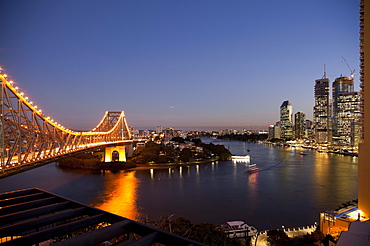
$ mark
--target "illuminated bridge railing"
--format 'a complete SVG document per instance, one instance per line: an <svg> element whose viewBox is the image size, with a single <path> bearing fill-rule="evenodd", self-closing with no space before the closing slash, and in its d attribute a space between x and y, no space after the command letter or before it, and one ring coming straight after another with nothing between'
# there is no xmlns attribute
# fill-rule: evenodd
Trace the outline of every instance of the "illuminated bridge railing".
<svg viewBox="0 0 370 246"><path fill-rule="evenodd" d="M59 156L89 148L115 143L131 142L132 138L125 117L124 112L106 112L103 118L97 126L93 130L80 132L71 130L59 124L45 114L36 106L14 84L13 80L8 80L8 76L2 73L0 68L0 83L1 88L0 101L0 172L9 169L19 166L54 158Z"/></svg>

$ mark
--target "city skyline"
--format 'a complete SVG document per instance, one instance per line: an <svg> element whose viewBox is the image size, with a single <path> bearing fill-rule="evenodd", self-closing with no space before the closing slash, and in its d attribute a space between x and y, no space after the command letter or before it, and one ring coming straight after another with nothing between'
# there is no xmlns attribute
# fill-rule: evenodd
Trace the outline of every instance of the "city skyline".
<svg viewBox="0 0 370 246"><path fill-rule="evenodd" d="M222 1L134 1L110 2L96 1L62 2L5 0L0 3L0 18L6 38L0 42L1 67L32 100L49 115L65 126L74 129L88 130L96 126L106 111L125 111L128 124L136 128L154 128L158 125L165 127L201 129L205 127L212 129L233 127L244 128L267 127L279 120L279 105L288 99L293 107L293 113L303 111L308 119L312 120L315 80L321 78L326 64L328 76L332 82L340 75L351 75L342 57L346 59L351 69L355 69L355 91L359 91L359 13L359 1L313 1L298 5L293 1L256 3L251 1L226 2Z"/></svg>

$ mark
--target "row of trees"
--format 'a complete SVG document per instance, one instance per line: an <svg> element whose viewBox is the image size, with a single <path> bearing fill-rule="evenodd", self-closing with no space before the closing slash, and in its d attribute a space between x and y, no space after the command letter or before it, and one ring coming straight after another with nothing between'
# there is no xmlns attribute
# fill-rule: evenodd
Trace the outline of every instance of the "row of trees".
<svg viewBox="0 0 370 246"><path fill-rule="evenodd" d="M128 162L124 163L120 162L113 162L107 163L100 161L102 160L103 152L94 152L88 151L90 152L85 152L79 153L60 159L57 161L60 167L74 168L79 169L104 170L120 170L134 167L137 166L133 164Z"/></svg>
<svg viewBox="0 0 370 246"><path fill-rule="evenodd" d="M164 216L155 221L144 221L144 223L162 230L184 237L203 243L207 245L240 246L245 245L240 239L236 238L228 238L222 229L220 225L216 225L207 223L192 224L190 220L180 217L173 219L172 216Z"/></svg>
<svg viewBox="0 0 370 246"><path fill-rule="evenodd" d="M145 146L138 147L134 153L133 157L130 161L133 163L168 163L187 162L204 159L216 158L219 160L228 160L231 156L231 152L222 145L207 144L203 143L200 139L193 139L192 141L195 145L194 147L179 149L180 148L175 148L171 145L167 146L153 142L147 142ZM185 143L185 139L178 137L171 139L175 142L181 143ZM204 151L197 151L195 147L202 147Z"/></svg>
<svg viewBox="0 0 370 246"><path fill-rule="evenodd" d="M155 221L144 220L143 223L171 233L197 241L209 245L232 246L250 245L250 238L229 238L220 225L210 224L206 223L194 224L188 219L181 217L174 219L173 216L164 216ZM329 241L334 241L330 235L325 235L318 229L315 231L302 236L291 238L286 234L286 232L280 229L276 229L267 231L267 239L268 245L275 246L329 246Z"/></svg>

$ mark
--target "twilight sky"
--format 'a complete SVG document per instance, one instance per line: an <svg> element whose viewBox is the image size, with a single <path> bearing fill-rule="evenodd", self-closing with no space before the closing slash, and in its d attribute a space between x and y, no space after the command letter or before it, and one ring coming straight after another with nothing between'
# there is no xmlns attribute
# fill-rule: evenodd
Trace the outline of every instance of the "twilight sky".
<svg viewBox="0 0 370 246"><path fill-rule="evenodd" d="M147 128L154 129L158 125L179 129L264 128L279 120L279 108L284 100L290 100L294 112L303 111L312 121L312 108L314 104L313 88L315 79L322 78L326 63L328 77L333 81L339 74L350 76L350 71L341 57L345 58L351 69L356 69L355 90L359 91L359 0L128 0L0 0L0 65L16 84L43 112L68 128L87 131L97 125L106 111L124 111L129 125L140 129Z"/></svg>

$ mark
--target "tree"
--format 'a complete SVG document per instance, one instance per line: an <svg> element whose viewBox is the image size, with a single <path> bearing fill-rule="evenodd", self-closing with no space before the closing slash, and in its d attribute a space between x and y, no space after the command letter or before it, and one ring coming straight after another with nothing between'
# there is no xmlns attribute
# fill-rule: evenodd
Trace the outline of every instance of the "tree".
<svg viewBox="0 0 370 246"><path fill-rule="evenodd" d="M267 236L268 236L267 240L270 245L277 246L284 246L289 245L290 238L288 236L283 230L279 230L275 229L276 230L270 230L267 232Z"/></svg>
<svg viewBox="0 0 370 246"><path fill-rule="evenodd" d="M147 221L150 225L159 229L184 237L203 243L207 245L224 246L241 246L243 245L239 239L235 238L228 238L224 232L219 225L210 224L204 223L196 224L192 224L191 221L186 219L182 217L179 217L172 221L172 215L168 216L161 217L156 221Z"/></svg>
<svg viewBox="0 0 370 246"><path fill-rule="evenodd" d="M185 139L181 137L175 137L170 140L173 141L180 143L185 143Z"/></svg>
<svg viewBox="0 0 370 246"><path fill-rule="evenodd" d="M193 154L190 148L185 148L183 149L182 149L179 155L179 160L183 162L189 162L193 155Z"/></svg>
<svg viewBox="0 0 370 246"><path fill-rule="evenodd" d="M201 139L192 139L191 141L196 145L198 146L199 145L202 143Z"/></svg>

